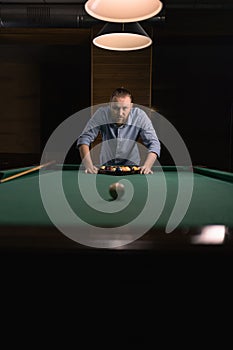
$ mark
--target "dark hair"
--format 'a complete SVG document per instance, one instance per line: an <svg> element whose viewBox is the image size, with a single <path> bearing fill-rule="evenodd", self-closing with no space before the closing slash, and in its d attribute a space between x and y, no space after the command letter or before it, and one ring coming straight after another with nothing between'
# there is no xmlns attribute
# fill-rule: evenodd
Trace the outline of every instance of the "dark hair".
<svg viewBox="0 0 233 350"><path fill-rule="evenodd" d="M113 101L111 100L115 97L122 97L129 96L131 100L132 103L133 101L133 97L130 91L124 88L125 87L122 87L115 89L112 93L110 100Z"/></svg>

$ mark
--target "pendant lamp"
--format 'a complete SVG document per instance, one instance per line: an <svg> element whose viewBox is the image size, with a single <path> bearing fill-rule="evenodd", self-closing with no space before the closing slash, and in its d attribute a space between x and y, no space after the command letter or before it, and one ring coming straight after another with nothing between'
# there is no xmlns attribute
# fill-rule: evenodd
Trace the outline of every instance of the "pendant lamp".
<svg viewBox="0 0 233 350"><path fill-rule="evenodd" d="M88 14L98 19L108 22L118 22L122 23L133 22L141 21L152 17L161 11L163 5L161 1L157 0L88 0L85 4L85 9Z"/></svg>
<svg viewBox="0 0 233 350"><path fill-rule="evenodd" d="M139 23L136 22L132 23L109 23L105 24L101 30L93 40L93 44L101 48L106 49L120 51L129 51L141 49L145 48L151 45L152 41L151 39Z"/></svg>

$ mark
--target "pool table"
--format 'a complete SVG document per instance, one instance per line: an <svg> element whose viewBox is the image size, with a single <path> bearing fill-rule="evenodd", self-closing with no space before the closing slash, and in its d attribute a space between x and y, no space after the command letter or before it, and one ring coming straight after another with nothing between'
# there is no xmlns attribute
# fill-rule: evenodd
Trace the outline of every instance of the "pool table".
<svg viewBox="0 0 233 350"><path fill-rule="evenodd" d="M223 251L231 253L233 248L233 174L203 167L170 166L154 167L152 175L119 175L87 174L77 165L70 164L60 165L56 164L0 184L1 209L0 214L0 252L64 252L68 253L89 252L120 252L124 251L161 253L162 252L202 252L216 251L216 246ZM120 180L125 184L125 192L122 198L114 201L109 194L109 185ZM0 172L2 181L8 177L31 168L22 168L5 170Z"/></svg>

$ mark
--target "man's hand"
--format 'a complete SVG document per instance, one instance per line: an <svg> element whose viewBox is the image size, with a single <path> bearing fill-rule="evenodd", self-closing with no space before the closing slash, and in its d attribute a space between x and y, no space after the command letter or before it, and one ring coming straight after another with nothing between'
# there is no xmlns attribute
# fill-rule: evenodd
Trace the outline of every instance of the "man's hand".
<svg viewBox="0 0 233 350"><path fill-rule="evenodd" d="M142 166L140 172L140 174L153 174L153 170L152 172L151 168L144 166Z"/></svg>
<svg viewBox="0 0 233 350"><path fill-rule="evenodd" d="M94 166L90 167L89 167L85 169L85 173L93 174L97 174L98 172L98 168Z"/></svg>

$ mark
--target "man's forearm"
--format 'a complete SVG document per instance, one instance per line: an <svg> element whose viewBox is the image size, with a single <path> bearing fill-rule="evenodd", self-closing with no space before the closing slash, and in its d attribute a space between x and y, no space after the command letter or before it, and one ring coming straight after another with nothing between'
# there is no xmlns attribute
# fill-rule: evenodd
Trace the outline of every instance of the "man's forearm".
<svg viewBox="0 0 233 350"><path fill-rule="evenodd" d="M157 158L157 154L153 152L149 152L147 155L146 159L144 163L141 168L142 168L141 172L145 174L147 174L152 173L151 169L153 165Z"/></svg>
<svg viewBox="0 0 233 350"><path fill-rule="evenodd" d="M79 146L80 155L85 167L93 166L92 160L90 154L90 149L88 145L84 144Z"/></svg>
<svg viewBox="0 0 233 350"><path fill-rule="evenodd" d="M150 167L151 168L156 160L157 158L157 154L153 152L149 152L144 163L144 166Z"/></svg>
<svg viewBox="0 0 233 350"><path fill-rule="evenodd" d="M96 173L97 171L97 169L93 164L90 153L90 149L88 145L84 144L83 144L79 146L79 150L82 161L86 169L86 172L91 173Z"/></svg>

